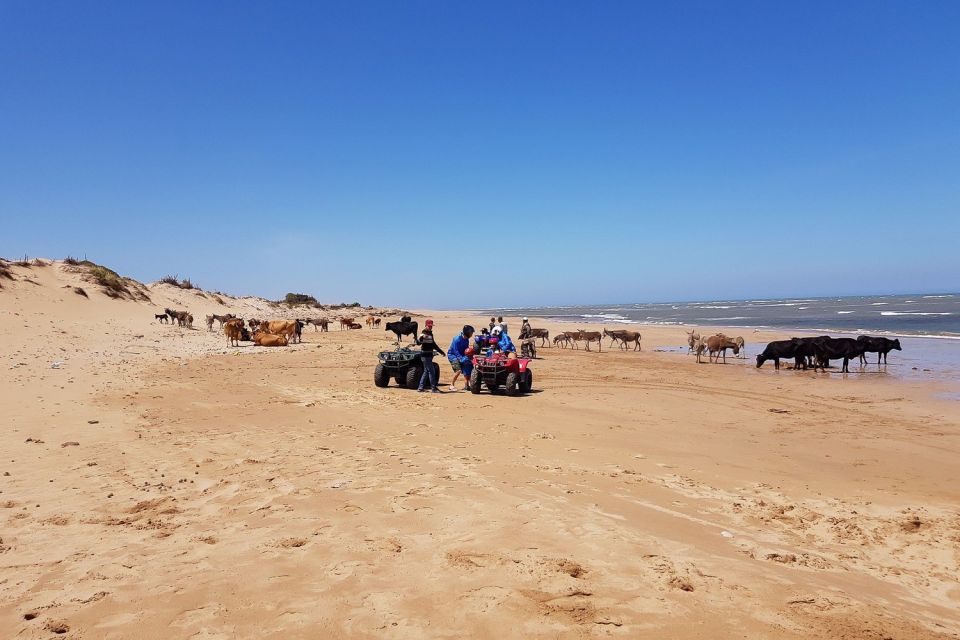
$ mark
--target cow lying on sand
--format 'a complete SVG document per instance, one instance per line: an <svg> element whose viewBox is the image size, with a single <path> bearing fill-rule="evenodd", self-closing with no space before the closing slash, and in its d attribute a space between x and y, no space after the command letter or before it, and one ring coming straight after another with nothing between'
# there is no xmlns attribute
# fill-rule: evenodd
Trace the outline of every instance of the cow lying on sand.
<svg viewBox="0 0 960 640"><path fill-rule="evenodd" d="M299 342L300 329L302 328L302 324L295 320L267 320L261 322L259 326L260 331L268 334L281 335L286 336L289 342Z"/></svg>
<svg viewBox="0 0 960 640"><path fill-rule="evenodd" d="M288 344L288 337L285 335L278 335L262 332L258 332L253 335L253 340L255 345L268 347L287 346Z"/></svg>

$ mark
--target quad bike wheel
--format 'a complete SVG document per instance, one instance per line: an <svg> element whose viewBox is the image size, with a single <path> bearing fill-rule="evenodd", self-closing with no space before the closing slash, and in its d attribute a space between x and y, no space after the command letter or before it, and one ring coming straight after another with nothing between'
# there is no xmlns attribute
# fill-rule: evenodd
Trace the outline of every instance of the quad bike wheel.
<svg viewBox="0 0 960 640"><path fill-rule="evenodd" d="M440 383L440 365L437 363L433 363L434 373L434 379L438 386Z"/></svg>
<svg viewBox="0 0 960 640"><path fill-rule="evenodd" d="M518 392L518 386L520 375L516 372L511 372L507 374L505 385L505 391L508 396L515 396Z"/></svg>
<svg viewBox="0 0 960 640"><path fill-rule="evenodd" d="M481 391L481 386L482 380L478 369L474 369L471 375L469 382L469 388L472 394L479 394Z"/></svg>
<svg viewBox="0 0 960 640"><path fill-rule="evenodd" d="M405 386L409 389L417 389L423 372L422 366L412 366L407 370L406 377L406 382Z"/></svg>
<svg viewBox="0 0 960 640"><path fill-rule="evenodd" d="M375 367L374 378L374 382L377 387L388 387L390 379L390 374L386 367L381 362Z"/></svg>
<svg viewBox="0 0 960 640"><path fill-rule="evenodd" d="M519 391L524 394L528 393L531 391L533 383L533 376L532 371L526 370L523 374L518 384Z"/></svg>

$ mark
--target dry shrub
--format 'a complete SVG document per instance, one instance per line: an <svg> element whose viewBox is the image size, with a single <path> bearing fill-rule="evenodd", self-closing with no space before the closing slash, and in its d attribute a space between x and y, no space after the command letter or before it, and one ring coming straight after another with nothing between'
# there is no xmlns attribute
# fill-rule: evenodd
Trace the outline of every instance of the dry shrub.
<svg viewBox="0 0 960 640"><path fill-rule="evenodd" d="M86 298L89 298L89 296L85 290L83 288L79 287L74 287L74 292L77 294L82 296Z"/></svg>
<svg viewBox="0 0 960 640"><path fill-rule="evenodd" d="M66 265L76 266L80 265L80 261L77 259L71 256L67 256L63 261Z"/></svg>
<svg viewBox="0 0 960 640"><path fill-rule="evenodd" d="M185 290L194 290L201 291L202 289L197 285L195 285L188 277L180 281L178 274L174 276L165 276L159 280L159 282L169 284Z"/></svg>

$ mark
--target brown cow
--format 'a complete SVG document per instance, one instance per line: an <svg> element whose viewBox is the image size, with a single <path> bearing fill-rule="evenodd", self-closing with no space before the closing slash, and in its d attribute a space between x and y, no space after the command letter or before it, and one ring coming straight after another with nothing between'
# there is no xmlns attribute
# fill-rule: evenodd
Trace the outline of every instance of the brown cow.
<svg viewBox="0 0 960 640"><path fill-rule="evenodd" d="M366 317L364 321L367 327L373 327L376 319L374 316L371 315Z"/></svg>
<svg viewBox="0 0 960 640"><path fill-rule="evenodd" d="M272 347L288 345L288 337L285 335L279 335L263 332L258 332L254 334L253 338L255 345L260 346Z"/></svg>
<svg viewBox="0 0 960 640"><path fill-rule="evenodd" d="M350 329L362 329L362 325L359 323L353 323L350 325Z"/></svg>
<svg viewBox="0 0 960 640"><path fill-rule="evenodd" d="M261 322L259 326L260 330L266 333L277 335L284 335L292 342L296 341L297 331L297 324L296 320L269 320Z"/></svg>
<svg viewBox="0 0 960 640"><path fill-rule="evenodd" d="M354 323L354 318L350 317L343 317L339 319L341 331L345 328L350 329L352 324Z"/></svg>
<svg viewBox="0 0 960 640"><path fill-rule="evenodd" d="M379 328L381 324L382 320L381 318L377 317L375 318L374 319L374 326L375 328Z"/></svg>
<svg viewBox="0 0 960 640"><path fill-rule="evenodd" d="M224 332L228 339L228 344L231 346L240 346L239 342L242 335L243 327L243 321L239 319L233 319L235 320L230 320L224 323Z"/></svg>

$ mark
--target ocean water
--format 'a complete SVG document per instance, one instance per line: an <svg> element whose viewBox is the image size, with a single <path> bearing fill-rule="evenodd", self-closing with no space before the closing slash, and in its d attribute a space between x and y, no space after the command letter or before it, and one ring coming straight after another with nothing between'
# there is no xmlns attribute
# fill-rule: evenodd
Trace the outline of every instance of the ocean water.
<svg viewBox="0 0 960 640"><path fill-rule="evenodd" d="M699 302L617 304L608 305L518 308L489 310L490 315L529 315L576 323L650 324L786 329L814 331L953 338L960 339L960 294L938 294L774 299L740 300L718 300Z"/></svg>
<svg viewBox="0 0 960 640"><path fill-rule="evenodd" d="M800 334L830 334L836 337L854 337L861 334L900 336L903 350L890 352L887 365L877 366L875 354L869 354L870 363L864 367L851 362L850 375L884 376L941 383L939 396L960 401L960 294L918 294L908 295L706 301L702 302L620 304L587 306L541 307L483 310L484 315L503 315L515 323L517 316L529 315L582 325L605 323L624 325L635 324L677 325L676 343L645 347L667 351L687 352L685 328L714 326L787 330L793 330ZM751 334L744 330L747 358L727 361L754 368L756 356L765 345L751 342Z"/></svg>

